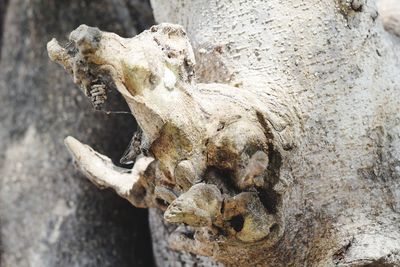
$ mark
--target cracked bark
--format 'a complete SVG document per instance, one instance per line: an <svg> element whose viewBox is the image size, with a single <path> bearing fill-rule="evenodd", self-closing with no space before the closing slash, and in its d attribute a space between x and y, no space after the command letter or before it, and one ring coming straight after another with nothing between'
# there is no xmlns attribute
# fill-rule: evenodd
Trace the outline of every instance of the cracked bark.
<svg viewBox="0 0 400 267"><path fill-rule="evenodd" d="M192 255L205 255L228 265L297 266L398 266L400 262L400 237L399 220L400 198L399 167L399 76L395 74L399 67L399 42L392 24L379 17L375 2L353 1L284 2L244 1L233 3L229 1L178 1L171 3L153 0L152 4L157 21L182 24L186 30L175 24L160 24L131 39L127 39L83 25L70 34L71 47L62 47L54 40L47 44L50 58L64 66L97 108L101 108L109 92L117 90L123 95L143 132L132 159L138 154L133 170L116 168L109 159L70 137L65 141L80 168L96 185L110 187L134 205L151 207L150 220L157 263L161 266L193 264L208 266L217 264L213 260ZM180 224L177 228L169 223Z"/></svg>

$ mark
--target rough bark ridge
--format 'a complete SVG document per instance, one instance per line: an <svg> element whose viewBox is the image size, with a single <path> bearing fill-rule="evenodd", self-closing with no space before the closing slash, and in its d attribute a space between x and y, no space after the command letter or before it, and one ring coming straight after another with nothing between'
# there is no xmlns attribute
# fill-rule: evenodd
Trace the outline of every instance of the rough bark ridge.
<svg viewBox="0 0 400 267"><path fill-rule="evenodd" d="M184 225L172 230L168 226L153 229L155 237L168 237L170 247L212 257L228 265L311 266L396 266L400 264L399 193L400 146L399 123L399 77L394 75L399 66L399 40L385 31L377 16L375 2L291 1L177 1L170 3L153 0L157 20L183 24L194 47L193 51L183 28L173 24L160 24L131 39L127 39L83 25L71 33L69 45L63 47L54 39L48 44L49 58L62 64L98 109L107 102L108 94L116 89L123 95L143 132L134 136L131 149L124 155L123 162L137 161L132 169L117 168L109 159L71 137L66 139L66 143L82 171L96 184L102 187L111 187L134 205L142 207L156 207L164 212L166 222ZM163 238L154 238L157 262L161 265L177 265L186 257L169 251ZM153 226L159 227L158 212L153 210L151 221Z"/></svg>
<svg viewBox="0 0 400 267"><path fill-rule="evenodd" d="M79 92L61 69L55 69L45 50L45 45L51 37L65 38L65 33L83 23L90 23L125 36L131 36L152 25L150 5L136 1L103 0L87 1L61 1L15 0L0 2L0 19L3 23L0 69L0 106L2 111L0 115L0 199L1 257L0 267L39 266L152 266L151 243L145 210L138 210L116 196L111 191L101 192L84 179L74 168L62 141L64 137L73 132L83 140L95 144L96 148L107 153L114 159L120 156L135 128L134 122L129 115L94 113L89 103ZM113 110L127 109L122 97L109 98L109 104ZM101 144L101 140L112 138L115 142ZM132 18L130 12L143 14ZM139 245L135 240L144 240ZM135 11L134 6L142 9Z"/></svg>

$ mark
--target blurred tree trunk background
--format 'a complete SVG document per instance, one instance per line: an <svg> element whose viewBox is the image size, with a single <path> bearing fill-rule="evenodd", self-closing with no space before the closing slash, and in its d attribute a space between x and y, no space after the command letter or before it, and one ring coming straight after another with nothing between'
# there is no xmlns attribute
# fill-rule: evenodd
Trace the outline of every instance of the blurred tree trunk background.
<svg viewBox="0 0 400 267"><path fill-rule="evenodd" d="M110 155L116 163L128 144L136 126L133 117L125 114L109 114L94 112L88 101L61 68L56 67L48 58L45 45L53 36L66 41L66 34L83 23L126 36L132 36L153 24L151 8L147 1L135 0L75 0L67 1L47 0L0 0L0 44L1 48L0 73L0 180L1 266L153 266L153 259L146 210L138 210L112 192L101 192L76 171L63 144L64 137L72 133L105 154ZM126 110L124 101L117 98L112 101L113 110Z"/></svg>

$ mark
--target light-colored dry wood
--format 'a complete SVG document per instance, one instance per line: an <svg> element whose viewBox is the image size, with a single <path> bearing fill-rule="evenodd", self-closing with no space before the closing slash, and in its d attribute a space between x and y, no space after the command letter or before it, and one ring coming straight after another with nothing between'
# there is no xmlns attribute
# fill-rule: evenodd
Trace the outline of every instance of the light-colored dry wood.
<svg viewBox="0 0 400 267"><path fill-rule="evenodd" d="M131 39L126 39L82 25L70 35L75 51L69 52L53 41L48 46L50 57L72 72L75 82L81 85L88 96L98 92L99 82L111 90L115 87L125 98L143 132L141 148L144 156L155 158L143 174L143 194L131 193L144 198L147 206L163 210L166 221L189 225L172 229L167 223L160 223L159 212L151 211L156 257L159 266L177 266L192 257L180 252L173 252L166 247L208 256L228 265L293 266L361 266L374 265L395 266L400 264L400 237L399 216L400 198L399 171L400 165L399 92L399 40L386 32L377 18L378 12L374 1L313 1L201 1L181 0L174 3L152 0L157 21L183 24L188 33L176 24L160 24ZM201 263L206 266L214 263L205 259Z"/></svg>

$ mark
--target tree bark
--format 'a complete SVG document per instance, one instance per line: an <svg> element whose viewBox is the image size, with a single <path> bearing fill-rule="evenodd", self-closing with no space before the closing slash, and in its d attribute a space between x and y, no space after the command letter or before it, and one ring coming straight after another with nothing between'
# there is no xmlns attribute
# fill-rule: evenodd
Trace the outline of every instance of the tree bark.
<svg viewBox="0 0 400 267"><path fill-rule="evenodd" d="M136 162L131 170L114 166L111 160L70 136L65 141L78 166L92 182L101 187L110 187L135 206L152 208L150 215L155 258L159 266L203 265L208 266L219 265L215 261L231 266L400 266L400 182L399 75L399 40L392 24L380 18L375 1L317 1L313 2L289 1L197 1L183 0L172 2L151 0L157 22L169 22L155 26L133 38L126 38L83 25L71 33L69 46L64 46L53 39L47 46L50 58L64 66L97 109L108 103L109 93L117 90L122 94L143 132L133 137L131 150L124 159Z"/></svg>
<svg viewBox="0 0 400 267"><path fill-rule="evenodd" d="M290 185L284 196L285 234L273 249L260 251L239 265L284 266L399 266L400 236L399 222L400 200L399 106L400 100L399 52L400 43L399 38L384 30L375 1L224 1L199 1L183 0L171 2L151 0L157 23L167 22L180 24L186 29L196 56L198 81L227 83L239 87L272 94L283 91L292 102L297 118L295 122L295 145L283 159L281 175ZM179 256L166 248L163 236L170 236L167 227L161 228L157 212L151 212L151 225L153 236L158 237L153 244L158 255L165 254L158 261L159 265L174 265ZM229 264L238 263L242 259L233 255ZM391 11L398 9L398 5L387 9ZM396 16L390 13L393 22ZM399 29L390 29L395 34Z"/></svg>
<svg viewBox="0 0 400 267"><path fill-rule="evenodd" d="M83 23L94 25L127 36L132 36L153 24L150 6L146 1L54 1L16 0L12 1L0 1L0 43L1 47L0 76L0 104L2 111L0 118L0 186L1 266L153 266L146 211L135 209L109 191L100 192L76 172L62 142L65 136L73 132L116 160L121 156L136 126L131 116L93 112L91 105L74 87L72 81L50 63L44 46L53 35L65 40L67 32ZM117 97L110 102L112 110L125 110L127 105ZM102 140L114 140L108 143Z"/></svg>

